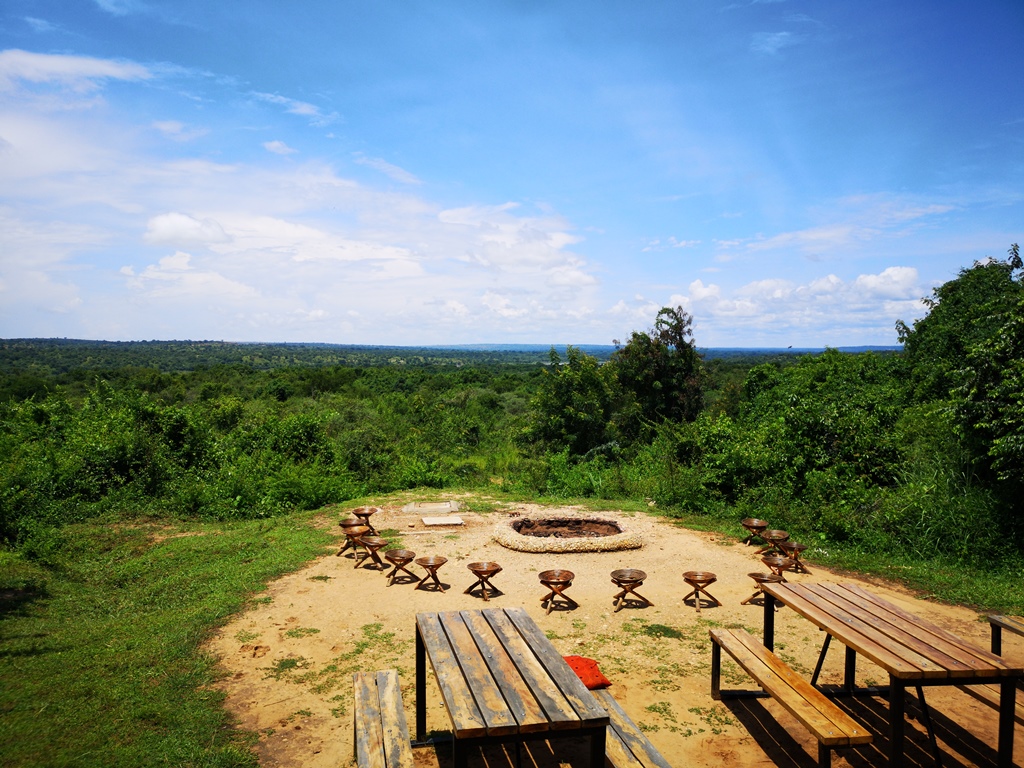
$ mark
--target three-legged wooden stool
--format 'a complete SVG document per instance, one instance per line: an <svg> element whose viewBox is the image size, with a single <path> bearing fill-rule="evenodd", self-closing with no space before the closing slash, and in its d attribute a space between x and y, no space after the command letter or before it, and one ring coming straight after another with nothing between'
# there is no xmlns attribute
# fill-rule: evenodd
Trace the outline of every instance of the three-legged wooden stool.
<svg viewBox="0 0 1024 768"><path fill-rule="evenodd" d="M628 599L626 595L631 595L644 605L653 606L652 602L634 590L643 585L647 575L643 570L629 568L616 570L610 573L612 583L621 589L613 598L616 613L624 606Z"/></svg>
<svg viewBox="0 0 1024 768"><path fill-rule="evenodd" d="M395 567L387 574L388 582L387 586L391 586L397 580L399 571L406 573L410 583L419 581L419 576L409 571L406 567L416 557L413 551L402 549L387 550L384 554L385 559ZM405 582L407 577L402 577Z"/></svg>
<svg viewBox="0 0 1024 768"><path fill-rule="evenodd" d="M338 554L339 555L347 549L351 548L353 551L353 556L358 558L359 554L359 547L366 551L366 545L361 541L361 537L369 533L369 528L362 525L356 525L342 528L347 538L346 544Z"/></svg>
<svg viewBox="0 0 1024 768"><path fill-rule="evenodd" d="M784 574L785 570L790 570L794 564L794 560L785 556L777 555L767 555L762 558L762 562L776 575L780 577L780 582L787 583Z"/></svg>
<svg viewBox="0 0 1024 768"><path fill-rule="evenodd" d="M756 583L756 591L749 597L740 603L743 605L754 603L760 597L763 603L763 594L762 585L765 583L778 583L783 581L783 577L773 572L765 574L765 573L756 572L747 574ZM779 603L776 600L775 609L777 611L779 607Z"/></svg>
<svg viewBox="0 0 1024 768"><path fill-rule="evenodd" d="M357 557L354 568L358 568L363 562L369 558L373 563L375 567L381 570L386 570L387 566L382 561L377 551L388 544L386 539L380 537L368 535L361 535L358 540L366 550L362 556Z"/></svg>
<svg viewBox="0 0 1024 768"><path fill-rule="evenodd" d="M684 581L694 589L683 598L684 605L691 597L694 599L696 610L699 613L701 609L701 595L711 602L712 606L722 606L721 602L707 591L706 587L717 581L717 577L714 573L698 571L688 571L683 574Z"/></svg>
<svg viewBox="0 0 1024 768"><path fill-rule="evenodd" d="M432 579L434 584L439 591L444 592L445 588L436 575L437 570L447 562L447 558L439 556L427 556L416 559L415 562L426 570L427 574L417 584L416 589L423 588L428 579Z"/></svg>
<svg viewBox="0 0 1024 768"><path fill-rule="evenodd" d="M369 528L371 535L377 536L378 532L368 518L380 510L375 507L360 507L353 510L352 514L361 521L362 524Z"/></svg>
<svg viewBox="0 0 1024 768"><path fill-rule="evenodd" d="M748 534L747 538L742 542L746 545L752 544L754 538L760 539L764 545L766 543L762 536L768 527L768 522L757 518L746 518L741 521L741 525L747 530Z"/></svg>
<svg viewBox="0 0 1024 768"><path fill-rule="evenodd" d="M811 574L810 570L808 570L800 559L800 554L807 549L807 545L789 541L780 542L778 546L782 553L794 561L794 565L791 568L792 572L798 573Z"/></svg>
<svg viewBox="0 0 1024 768"><path fill-rule="evenodd" d="M555 604L555 599L559 597L572 607L578 607L578 603L570 597L564 594L564 590L570 587L575 576L573 572L561 569L555 569L539 573L539 579L541 584L550 590L548 594L541 599L542 606L546 606L546 614L550 614Z"/></svg>
<svg viewBox="0 0 1024 768"><path fill-rule="evenodd" d="M488 588L492 591L495 596L504 594L490 582L490 578L503 570L501 566L495 562L475 562L467 565L468 568L478 580L465 590L464 594L473 594L473 590L479 585L481 588L481 595L484 600L488 602Z"/></svg>
<svg viewBox="0 0 1024 768"><path fill-rule="evenodd" d="M348 549L356 546L351 537L348 537L348 530L357 527L362 527L362 523L358 518L350 517L340 521L339 524L346 536L346 542L338 552L336 556L340 556Z"/></svg>
<svg viewBox="0 0 1024 768"><path fill-rule="evenodd" d="M782 554L778 543L786 541L790 538L790 534L784 530L772 529L764 532L760 537L768 544L756 553L762 555L774 551L778 554Z"/></svg>

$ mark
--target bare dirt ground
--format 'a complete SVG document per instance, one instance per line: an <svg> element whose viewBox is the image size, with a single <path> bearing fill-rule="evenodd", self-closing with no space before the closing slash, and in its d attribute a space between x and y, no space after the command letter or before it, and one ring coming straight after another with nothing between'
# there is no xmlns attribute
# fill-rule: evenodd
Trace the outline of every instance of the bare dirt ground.
<svg viewBox="0 0 1024 768"><path fill-rule="evenodd" d="M763 608L739 604L755 591L748 572L765 572L754 547L742 545L742 528L732 537L689 531L647 514L601 513L643 534L645 545L639 550L594 553L532 554L507 550L492 539L494 527L510 515L538 509L521 503L483 514L462 510L463 527L428 529L417 514L403 514L400 507L384 507L372 519L378 529L395 529L405 534L403 546L419 554L448 557L438 576L451 588L444 592L417 590L409 583L387 586L381 571L353 567L353 559L335 556L342 539L336 517L323 517L340 542L304 569L279 580L211 641L207 649L221 660L226 704L243 728L259 732L258 754L265 768L334 768L353 764L352 671L398 668L410 726L414 709L414 616L419 611L524 605L562 653L594 657L613 684L610 690L671 764L682 766L814 768L817 743L799 723L769 698L714 702L710 695L710 626L743 626L760 636ZM966 768L995 764L996 713L954 688L930 688L926 694L945 768ZM804 554L813 574L790 576L794 582L853 581L987 648L988 626L975 611L925 600L891 584L831 572L816 565L812 548ZM838 768L886 765L886 700L860 698L839 702L876 735L874 744L836 752L832 763ZM776 618L776 652L806 677L814 668L823 635L809 622L783 607ZM569 592L581 605L545 615L537 573L550 568L570 568L577 576ZM638 567L649 575L640 592L653 602L653 607L632 606L613 612L611 570ZM680 576L685 570L713 570L719 580L709 589L724 605L700 612L680 600L689 589ZM465 564L482 560L495 560L505 568L492 582L505 593L487 602L462 592L474 581ZM543 742L524 753L524 766L560 768L584 765L584 750L560 747L557 755ZM918 720L908 720L907 766L934 766L925 730ZM428 672L428 729L442 733L450 727L432 674ZM427 746L416 749L417 768L449 768L450 750ZM471 758L471 766L514 767L514 754L496 748ZM837 643L827 657L821 682L842 682L843 650ZM883 671L858 658L858 684L886 683ZM723 687L752 688L752 682L729 661L723 673ZM1018 660L1024 653L1019 637L1004 636L1004 655ZM1024 755L1024 729L1017 727L1015 749L1018 766Z"/></svg>

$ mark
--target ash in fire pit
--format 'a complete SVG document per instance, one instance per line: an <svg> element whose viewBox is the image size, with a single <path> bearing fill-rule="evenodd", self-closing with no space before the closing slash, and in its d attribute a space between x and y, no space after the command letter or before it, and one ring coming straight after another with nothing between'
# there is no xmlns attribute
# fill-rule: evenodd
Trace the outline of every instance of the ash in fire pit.
<svg viewBox="0 0 1024 768"><path fill-rule="evenodd" d="M623 533L622 528L616 523L612 521L585 519L557 518L533 519L525 518L511 523L512 528L522 535L536 537L573 538L589 538L611 536Z"/></svg>
<svg viewBox="0 0 1024 768"><path fill-rule="evenodd" d="M497 526L494 538L499 544L513 550L536 553L603 551L640 548L643 544L640 536L627 530L625 526L615 520L586 516L575 516L563 513L559 515L539 516L535 515L519 517Z"/></svg>

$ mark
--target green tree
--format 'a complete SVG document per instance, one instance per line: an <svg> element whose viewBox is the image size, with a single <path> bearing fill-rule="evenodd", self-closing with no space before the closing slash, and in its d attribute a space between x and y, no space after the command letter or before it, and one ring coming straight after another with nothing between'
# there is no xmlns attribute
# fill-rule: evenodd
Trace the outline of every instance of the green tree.
<svg viewBox="0 0 1024 768"><path fill-rule="evenodd" d="M648 332L634 331L625 345L616 350L612 357L612 365L625 397L619 409L619 422L621 431L632 438L666 420L675 422L695 420L703 407L706 378L703 361L694 344L692 332L692 316L680 306L663 308L658 312L653 328Z"/></svg>
<svg viewBox="0 0 1024 768"><path fill-rule="evenodd" d="M562 363L559 354L552 348L550 355L550 368L545 370L538 393L534 399L535 420L531 431L533 437L547 443L566 448L574 455L581 455L609 442L609 428L614 400L614 379L606 366L601 366L595 358L569 345L566 352L566 362Z"/></svg>

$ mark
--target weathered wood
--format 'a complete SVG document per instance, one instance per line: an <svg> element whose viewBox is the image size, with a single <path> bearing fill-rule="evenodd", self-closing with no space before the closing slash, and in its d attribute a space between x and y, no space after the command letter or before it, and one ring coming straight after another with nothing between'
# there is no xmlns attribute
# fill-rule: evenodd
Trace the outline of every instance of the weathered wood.
<svg viewBox="0 0 1024 768"><path fill-rule="evenodd" d="M482 614L477 611L462 611L462 618L473 637L493 677L503 694L507 705L519 726L519 732L528 733L548 730L548 719L543 709L530 691L530 687L520 674L508 653Z"/></svg>
<svg viewBox="0 0 1024 768"><path fill-rule="evenodd" d="M606 754L616 768L630 768L637 765L643 768L672 768L669 764L626 713L608 690L598 690L593 693L609 715L609 723L606 740Z"/></svg>
<svg viewBox="0 0 1024 768"><path fill-rule="evenodd" d="M398 674L394 669L375 672L358 672L353 674L354 701L354 750L358 768L413 768L414 760L401 695Z"/></svg>
<svg viewBox="0 0 1024 768"><path fill-rule="evenodd" d="M809 730L821 744L831 747L868 743L872 740L871 734L817 690L801 678L783 662L744 630L724 630L709 630L712 641L728 652L745 671L777 701Z"/></svg>
<svg viewBox="0 0 1024 768"><path fill-rule="evenodd" d="M1018 635L1024 636L1024 619L1002 615L993 615L988 617L989 622Z"/></svg>
<svg viewBox="0 0 1024 768"><path fill-rule="evenodd" d="M482 736L487 733L487 724L474 701L472 693L463 675L459 664L452 651L437 614L427 613L417 615L417 626L429 659L434 670L436 679L453 725L455 738L470 738Z"/></svg>
<svg viewBox="0 0 1024 768"><path fill-rule="evenodd" d="M991 666L963 648L961 644L952 642L945 637L873 603L858 599L855 594L835 584L817 584L816 592L837 607L850 615L874 626L886 635L947 670L952 677L995 676Z"/></svg>
<svg viewBox="0 0 1024 768"><path fill-rule="evenodd" d="M547 672L573 707L580 719L592 725L607 724L608 720L607 714L584 684L522 607L505 609L506 615L517 628Z"/></svg>
<svg viewBox="0 0 1024 768"><path fill-rule="evenodd" d="M579 729L582 724L575 710L541 663L537 659L527 642L503 611L484 611L483 615L498 637L515 665L519 674L527 684L548 718L549 726L552 730Z"/></svg>
<svg viewBox="0 0 1024 768"><path fill-rule="evenodd" d="M495 682L461 614L457 612L441 612L439 617L464 678L471 692L477 708L486 723L487 735L498 736L513 734L518 731L518 723L507 705L501 690Z"/></svg>
<svg viewBox="0 0 1024 768"><path fill-rule="evenodd" d="M875 661L894 677L911 679L948 677L947 672L923 657L917 657L917 663L907 658L905 654L891 648L895 643L886 640L885 636L858 620L842 621L830 614L827 605L823 606L821 599L803 589L803 585L766 583L762 587L763 591L773 596L840 640L847 646Z"/></svg>

